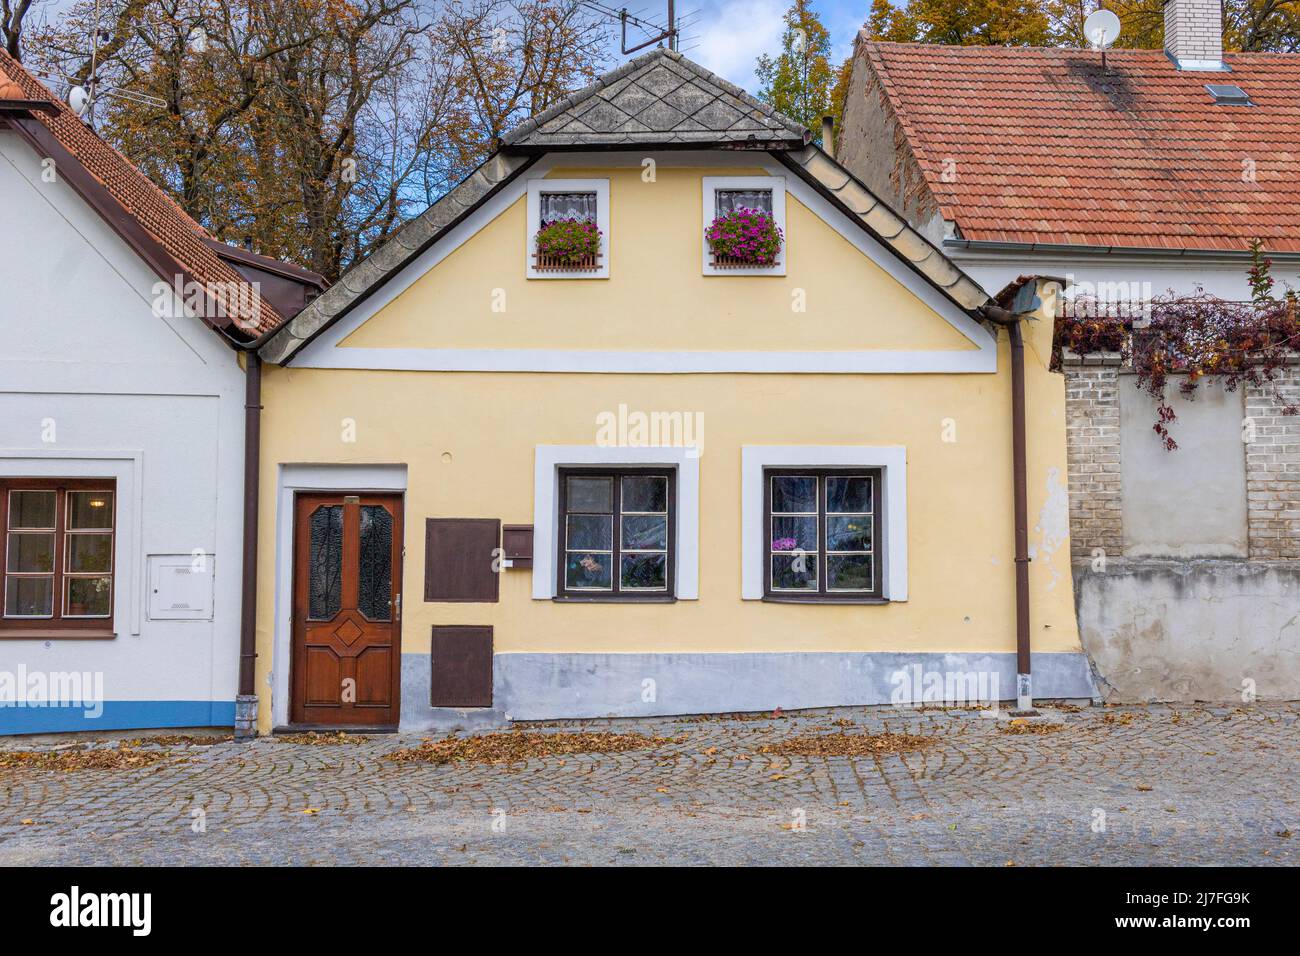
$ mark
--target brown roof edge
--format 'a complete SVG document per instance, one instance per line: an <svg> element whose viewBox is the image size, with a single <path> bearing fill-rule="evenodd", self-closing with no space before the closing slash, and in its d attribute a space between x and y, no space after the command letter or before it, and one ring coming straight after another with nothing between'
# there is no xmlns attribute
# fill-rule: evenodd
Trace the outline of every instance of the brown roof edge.
<svg viewBox="0 0 1300 956"><path fill-rule="evenodd" d="M59 141L47 126L31 117L6 116L8 127L18 134L41 157L54 160L61 177L132 249L165 282L172 284L179 278L187 283L193 281L204 289L205 306L202 321L221 334L233 347L242 348L260 338L245 331L227 317L224 321L208 318L206 314L221 315L221 308L210 299L203 283L197 281L112 195L101 181L87 170Z"/></svg>
<svg viewBox="0 0 1300 956"><path fill-rule="evenodd" d="M0 98L0 114L7 114L16 113L20 115L25 115L37 111L53 114L58 114L58 107L50 101L41 99L16 99Z"/></svg>
<svg viewBox="0 0 1300 956"><path fill-rule="evenodd" d="M1072 283L1067 277L1047 274L1022 274L1010 282L993 296L993 300L1000 306L1006 308L1012 301L1023 287L1032 283L1045 282L1056 282L1064 289L1068 288Z"/></svg>
<svg viewBox="0 0 1300 956"><path fill-rule="evenodd" d="M324 276L290 262L256 253L212 237L202 237L202 241L210 247L218 256L229 261L237 262L280 275L293 281L315 286L322 290L331 285Z"/></svg>

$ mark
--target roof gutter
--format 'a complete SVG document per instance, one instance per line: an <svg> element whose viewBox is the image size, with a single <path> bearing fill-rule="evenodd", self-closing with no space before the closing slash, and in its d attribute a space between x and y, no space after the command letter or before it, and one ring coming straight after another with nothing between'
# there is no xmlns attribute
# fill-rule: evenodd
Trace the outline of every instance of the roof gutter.
<svg viewBox="0 0 1300 956"><path fill-rule="evenodd" d="M1033 242L1015 242L953 238L947 238L942 241L945 248L974 252L1028 254L1047 256L1076 256L1191 259L1196 258L1236 262L1250 259L1250 253L1247 249L1237 250L1147 247ZM1300 252L1268 252L1269 257L1275 260L1300 262Z"/></svg>

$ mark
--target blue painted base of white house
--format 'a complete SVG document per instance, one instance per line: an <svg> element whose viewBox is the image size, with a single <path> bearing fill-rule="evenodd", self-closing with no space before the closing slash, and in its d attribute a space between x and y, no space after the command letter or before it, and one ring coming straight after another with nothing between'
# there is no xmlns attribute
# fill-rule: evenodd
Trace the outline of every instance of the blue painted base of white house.
<svg viewBox="0 0 1300 956"><path fill-rule="evenodd" d="M494 655L494 706L480 709L430 708L430 661L426 654L403 654L402 731L500 726L510 721L613 717L636 717L881 705L898 703L901 691L907 700L942 703L945 682L961 686L965 678L1004 701L1016 698L1015 654L793 653L645 654L563 654L511 653ZM1082 652L1032 654L1033 694L1036 699L1099 699L1088 661ZM938 686L939 696L926 696Z"/></svg>
<svg viewBox="0 0 1300 956"><path fill-rule="evenodd" d="M235 713L235 701L169 700L151 701L106 701L91 708L82 705L68 706L0 706L0 735L137 730L184 727L233 727Z"/></svg>

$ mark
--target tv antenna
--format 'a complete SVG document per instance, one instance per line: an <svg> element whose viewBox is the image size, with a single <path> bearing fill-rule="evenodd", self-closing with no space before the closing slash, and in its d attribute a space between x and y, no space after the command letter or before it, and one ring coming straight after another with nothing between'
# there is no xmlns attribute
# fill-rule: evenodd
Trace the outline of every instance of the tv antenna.
<svg viewBox="0 0 1300 956"><path fill-rule="evenodd" d="M667 40L670 49L677 50L679 33L674 0L667 0L667 26L663 27L658 24L641 18L629 12L626 7L615 9L597 0L580 0L587 6L609 18L619 20L621 28L621 41L620 48L623 55L627 55L663 41ZM628 46L628 28L629 24L645 33L655 32L650 38L631 47Z"/></svg>
<svg viewBox="0 0 1300 956"><path fill-rule="evenodd" d="M101 90L98 73L100 44L110 39L109 32L101 27L101 0L95 0L90 68L89 76L83 87L78 78L50 71L38 71L47 76L53 75L73 84L67 91L67 101L73 111L93 128L95 117L95 106L100 96L126 100L160 108L166 108L166 102L158 97L130 90L107 88ZM202 53L206 50L207 36L201 23L187 34L188 45L197 52Z"/></svg>
<svg viewBox="0 0 1300 956"><path fill-rule="evenodd" d="M1107 69L1106 62L1106 50L1119 37L1121 30L1121 22L1115 13L1106 9L1098 9L1089 15L1084 22L1084 35L1093 48L1100 50L1103 70Z"/></svg>

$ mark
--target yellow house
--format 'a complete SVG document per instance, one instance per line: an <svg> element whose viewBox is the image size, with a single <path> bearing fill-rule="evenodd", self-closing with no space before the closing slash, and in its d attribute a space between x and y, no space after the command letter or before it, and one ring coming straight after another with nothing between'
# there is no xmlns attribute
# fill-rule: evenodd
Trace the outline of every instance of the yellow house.
<svg viewBox="0 0 1300 956"><path fill-rule="evenodd" d="M675 52L659 49L631 62L518 129L480 169L327 291L262 346L263 378L256 638L259 726L418 728L552 718L768 710L935 699L933 688L978 687L982 698L1014 699L1041 698L1089 698L1095 693L1076 630L1069 559L1063 382L1048 366L1054 283L1029 280L997 302L814 144L806 131ZM1025 318L1024 370L1027 604L1018 617L1012 352L1008 342ZM559 219L596 225L600 236L580 254L537 247L538 232ZM746 217L775 255L755 255L708 240L711 227Z"/></svg>

